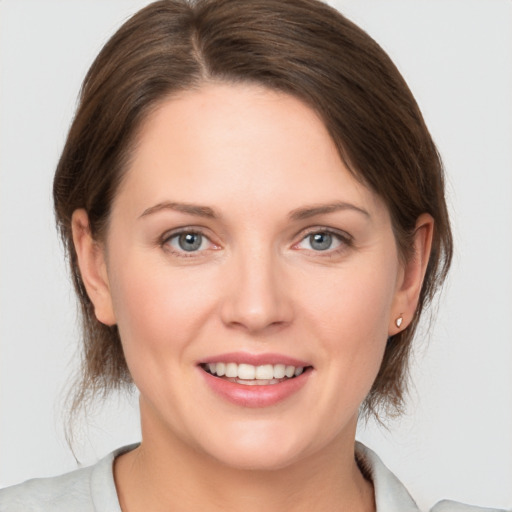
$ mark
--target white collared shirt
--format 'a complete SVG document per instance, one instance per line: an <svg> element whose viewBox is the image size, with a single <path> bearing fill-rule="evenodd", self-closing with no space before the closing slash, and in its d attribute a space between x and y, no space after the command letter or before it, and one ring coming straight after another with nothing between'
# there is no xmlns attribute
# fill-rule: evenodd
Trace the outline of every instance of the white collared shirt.
<svg viewBox="0 0 512 512"><path fill-rule="evenodd" d="M367 471L373 483L375 494L376 508L377 512L420 512L419 508L405 487L399 480L383 463L376 453L361 443L356 442L356 451L357 457ZM448 500L443 500L435 505L429 512L507 512L503 510L477 507Z"/></svg>

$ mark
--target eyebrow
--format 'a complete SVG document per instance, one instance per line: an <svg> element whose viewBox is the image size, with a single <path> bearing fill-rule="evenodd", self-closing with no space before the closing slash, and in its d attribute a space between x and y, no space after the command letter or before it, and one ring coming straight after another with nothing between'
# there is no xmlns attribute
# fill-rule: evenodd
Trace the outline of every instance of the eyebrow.
<svg viewBox="0 0 512 512"><path fill-rule="evenodd" d="M290 220L294 220L294 221L306 219L317 215L326 214L338 211L349 210L360 213L369 218L370 214L362 208L350 203L339 201L341 202L337 202L326 204L320 204L303 207L291 211L289 215Z"/></svg>
<svg viewBox="0 0 512 512"><path fill-rule="evenodd" d="M191 215L209 218L216 218L217 216L212 208L205 206L201 206L188 203L174 202L165 201L167 202L159 203L147 209L141 214L139 219L163 210L172 210Z"/></svg>
<svg viewBox="0 0 512 512"><path fill-rule="evenodd" d="M337 211L350 210L357 212L369 217L370 215L367 211L353 204L345 202L336 202L325 204L317 204L303 207L292 210L288 216L290 220L294 221L307 219L317 215L333 213ZM212 208L207 206L203 206L186 203L165 201L148 208L138 218L142 218L160 211L167 210L177 211L183 213L196 216L208 218L218 218L218 216Z"/></svg>

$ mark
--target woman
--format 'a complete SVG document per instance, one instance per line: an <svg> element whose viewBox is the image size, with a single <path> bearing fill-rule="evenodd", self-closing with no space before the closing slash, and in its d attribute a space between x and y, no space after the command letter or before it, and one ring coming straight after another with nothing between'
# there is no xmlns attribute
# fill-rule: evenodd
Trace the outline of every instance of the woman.
<svg viewBox="0 0 512 512"><path fill-rule="evenodd" d="M48 481L36 481L4 492L0 502L6 510L46 505L48 510L218 510L263 509L312 510L414 510L414 502L373 453L362 446L353 447L358 414L401 409L409 348L420 315L447 273L451 255L451 236L443 193L443 177L437 153L411 94L389 59L371 39L332 9L313 1L235 1L197 3L159 2L136 14L106 45L86 77L80 105L57 170L54 185L55 207L84 316L85 374L78 398L134 382L140 392L142 443L111 455L93 468ZM445 503L434 510L451 510Z"/></svg>

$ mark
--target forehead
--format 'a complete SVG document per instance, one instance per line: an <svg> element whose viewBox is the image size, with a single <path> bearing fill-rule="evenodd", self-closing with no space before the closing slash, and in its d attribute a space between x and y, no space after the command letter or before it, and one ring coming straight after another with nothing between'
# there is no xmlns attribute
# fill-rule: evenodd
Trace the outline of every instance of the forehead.
<svg viewBox="0 0 512 512"><path fill-rule="evenodd" d="M299 202L311 203L349 199L364 204L365 208L378 208L382 206L378 198L370 190L355 179L341 161L337 149L320 117L309 106L292 96L254 85L208 84L197 90L186 92L168 99L150 114L140 129L132 160L118 195L130 194L132 203L140 203L139 208L148 207L159 201L178 200L210 205L239 203L246 208L252 205L264 206L269 200L278 198L283 207L295 208Z"/></svg>

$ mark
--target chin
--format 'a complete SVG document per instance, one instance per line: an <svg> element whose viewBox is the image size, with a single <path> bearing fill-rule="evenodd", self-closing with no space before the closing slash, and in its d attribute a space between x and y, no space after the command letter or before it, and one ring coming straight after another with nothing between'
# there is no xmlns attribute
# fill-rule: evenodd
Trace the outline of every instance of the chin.
<svg viewBox="0 0 512 512"><path fill-rule="evenodd" d="M309 455L311 448L305 437L300 435L296 430L287 429L283 433L283 429L275 425L255 425L238 428L236 432L224 433L221 439L210 439L209 446L202 445L203 450L207 452L216 460L222 464L237 470L270 471L282 469L291 466Z"/></svg>
<svg viewBox="0 0 512 512"><path fill-rule="evenodd" d="M294 451L279 451L270 448L252 447L250 448L234 449L229 453L218 453L216 459L222 464L234 469L244 471L275 471L289 467L302 458Z"/></svg>

